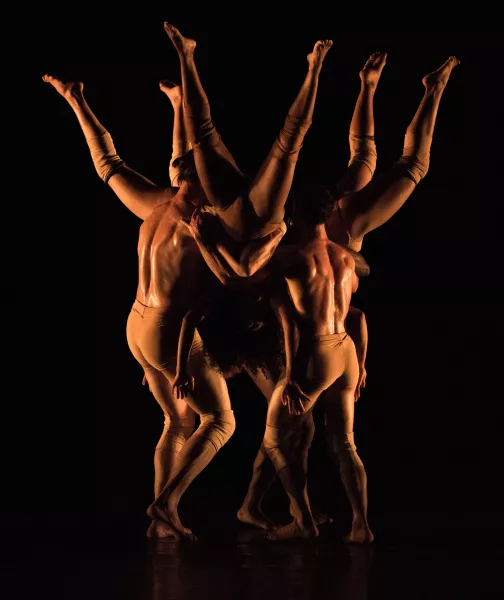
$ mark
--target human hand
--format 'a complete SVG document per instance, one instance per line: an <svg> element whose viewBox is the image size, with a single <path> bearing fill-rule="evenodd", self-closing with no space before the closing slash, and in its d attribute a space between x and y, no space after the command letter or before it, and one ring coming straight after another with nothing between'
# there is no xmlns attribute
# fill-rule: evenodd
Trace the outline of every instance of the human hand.
<svg viewBox="0 0 504 600"><path fill-rule="evenodd" d="M304 413L307 407L310 402L310 398L304 394L299 386L296 382L289 380L286 384L282 394L281 400L283 405L287 407L290 415L300 415Z"/></svg>
<svg viewBox="0 0 504 600"><path fill-rule="evenodd" d="M175 394L177 399L185 399L188 395L188 394L194 390L194 378L186 372L177 372L172 387L172 393Z"/></svg>
<svg viewBox="0 0 504 600"><path fill-rule="evenodd" d="M359 377L357 385L355 389L354 396L355 403L358 399L359 399L361 390L361 388L366 388L367 372L364 365L359 365Z"/></svg>
<svg viewBox="0 0 504 600"><path fill-rule="evenodd" d="M149 390L150 391L151 391L150 386L147 379L145 372L142 380L142 384L144 387L147 383Z"/></svg>

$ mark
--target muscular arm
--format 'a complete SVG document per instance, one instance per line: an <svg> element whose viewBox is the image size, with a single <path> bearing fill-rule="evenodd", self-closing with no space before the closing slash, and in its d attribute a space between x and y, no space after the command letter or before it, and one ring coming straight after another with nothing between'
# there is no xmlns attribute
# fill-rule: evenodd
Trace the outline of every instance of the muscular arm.
<svg viewBox="0 0 504 600"><path fill-rule="evenodd" d="M177 358L176 376L173 382L172 390L176 395L177 398L185 398L188 392L194 390L194 379L189 373L188 367L191 348L193 343L196 326L200 316L197 311L191 310L186 313L183 319L179 335Z"/></svg>
<svg viewBox="0 0 504 600"><path fill-rule="evenodd" d="M284 334L285 364L285 379L291 380L293 364L298 344L297 330L295 318L295 312L286 288L278 286L271 295L271 305L273 309Z"/></svg>
<svg viewBox="0 0 504 600"><path fill-rule="evenodd" d="M359 365L364 365L366 360L368 344L368 331L366 318L364 313L354 307L350 306L346 320L346 328L348 333L354 342L356 349Z"/></svg>
<svg viewBox="0 0 504 600"><path fill-rule="evenodd" d="M355 345L359 367L359 378L354 392L355 402L360 396L361 389L366 386L367 373L365 367L365 362L367 354L368 340L368 334L367 323L365 315L362 311L350 306L346 321L346 328Z"/></svg>
<svg viewBox="0 0 504 600"><path fill-rule="evenodd" d="M138 217L145 220L156 206L173 198L176 193L176 188L166 188L158 186L137 172L125 165L123 165L112 175L108 183L110 187L125 206Z"/></svg>
<svg viewBox="0 0 504 600"><path fill-rule="evenodd" d="M183 319L179 336L177 359L177 373L188 373L188 368L189 356L193 341L197 322L196 314L192 310L187 312Z"/></svg>

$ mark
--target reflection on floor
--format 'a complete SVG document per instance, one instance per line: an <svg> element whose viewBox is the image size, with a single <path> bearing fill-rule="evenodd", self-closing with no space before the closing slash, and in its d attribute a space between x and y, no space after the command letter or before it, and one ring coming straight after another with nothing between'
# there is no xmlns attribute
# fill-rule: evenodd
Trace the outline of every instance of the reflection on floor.
<svg viewBox="0 0 504 600"><path fill-rule="evenodd" d="M11 592L2 598L61 598L72 600L124 599L139 600L246 600L293 599L370 600L377 598L415 600L504 597L502 551L497 540L484 544L473 535L464 540L434 539L378 539L372 547L349 546L341 543L329 527L317 541L296 543L268 542L260 532L240 526L230 535L219 537L217 522L213 524L198 542L178 544L162 540L154 541L144 538L144 522L125 521L122 528L118 521L113 521L109 530L92 527L92 517L88 516L73 527L48 529L45 525L37 528L36 518L32 518L30 527L16 528L12 522L3 538L1 570Z"/></svg>

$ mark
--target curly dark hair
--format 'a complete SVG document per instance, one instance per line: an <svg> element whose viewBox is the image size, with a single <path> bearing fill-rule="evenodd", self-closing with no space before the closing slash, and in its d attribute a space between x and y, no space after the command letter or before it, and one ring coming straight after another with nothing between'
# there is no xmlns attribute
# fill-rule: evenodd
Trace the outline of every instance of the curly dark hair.
<svg viewBox="0 0 504 600"><path fill-rule="evenodd" d="M333 210L336 202L330 190L327 186L320 184L312 184L304 183L293 186L290 193L285 207L286 215L286 219L294 223L299 220L309 226L315 226L326 222Z"/></svg>
<svg viewBox="0 0 504 600"><path fill-rule="evenodd" d="M208 359L212 365L223 373L226 378L247 370L254 372L261 371L267 374L267 366L274 367L280 370L284 362L283 334L276 317L270 305L268 298L253 294L248 290L233 289L222 287L216 300L218 305L198 326L198 330L203 340Z"/></svg>
<svg viewBox="0 0 504 600"><path fill-rule="evenodd" d="M172 166L180 171L177 178L177 183L180 184L184 182L194 182L198 180L197 170L195 165L193 151L189 149L189 151L178 157L172 161Z"/></svg>

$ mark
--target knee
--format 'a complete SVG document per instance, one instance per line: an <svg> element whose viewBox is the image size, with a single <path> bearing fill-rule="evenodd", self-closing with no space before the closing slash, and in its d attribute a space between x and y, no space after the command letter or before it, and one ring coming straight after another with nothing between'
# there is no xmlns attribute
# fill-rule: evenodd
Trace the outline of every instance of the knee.
<svg viewBox="0 0 504 600"><path fill-rule="evenodd" d="M284 452L280 449L281 443L284 438L282 432L279 428L267 425L263 441L263 447L274 466L277 471L279 471L287 466L288 463Z"/></svg>
<svg viewBox="0 0 504 600"><path fill-rule="evenodd" d="M186 417L171 417L165 414L165 419L163 431L159 440L156 446L156 449L167 449L175 453L179 453L186 441L192 434L194 430L195 419L193 415Z"/></svg>
<svg viewBox="0 0 504 600"><path fill-rule="evenodd" d="M337 456L340 464L340 468L354 468L352 467L362 466L362 462L357 454L356 447L354 440L354 432L336 433L328 429L326 432L326 440L330 450L333 455Z"/></svg>
<svg viewBox="0 0 504 600"><path fill-rule="evenodd" d="M223 447L232 436L236 428L236 424L233 410L224 410L215 412L202 414L200 426L198 429L197 434L209 440L215 447L216 451Z"/></svg>
<svg viewBox="0 0 504 600"><path fill-rule="evenodd" d="M376 145L374 140L374 136L365 136L350 134L349 139L350 143L351 157L349 164L349 166L357 162L362 163L370 170L372 177L376 169L377 159Z"/></svg>
<svg viewBox="0 0 504 600"><path fill-rule="evenodd" d="M314 437L315 431L315 426L311 412L307 419L303 423L302 427L300 429L298 438L297 442L298 450L302 453L306 453L310 448Z"/></svg>
<svg viewBox="0 0 504 600"><path fill-rule="evenodd" d="M394 164L395 168L403 171L405 177L407 177L417 184L426 176L429 168L429 159L424 157L420 160L417 156L403 154L399 160Z"/></svg>

